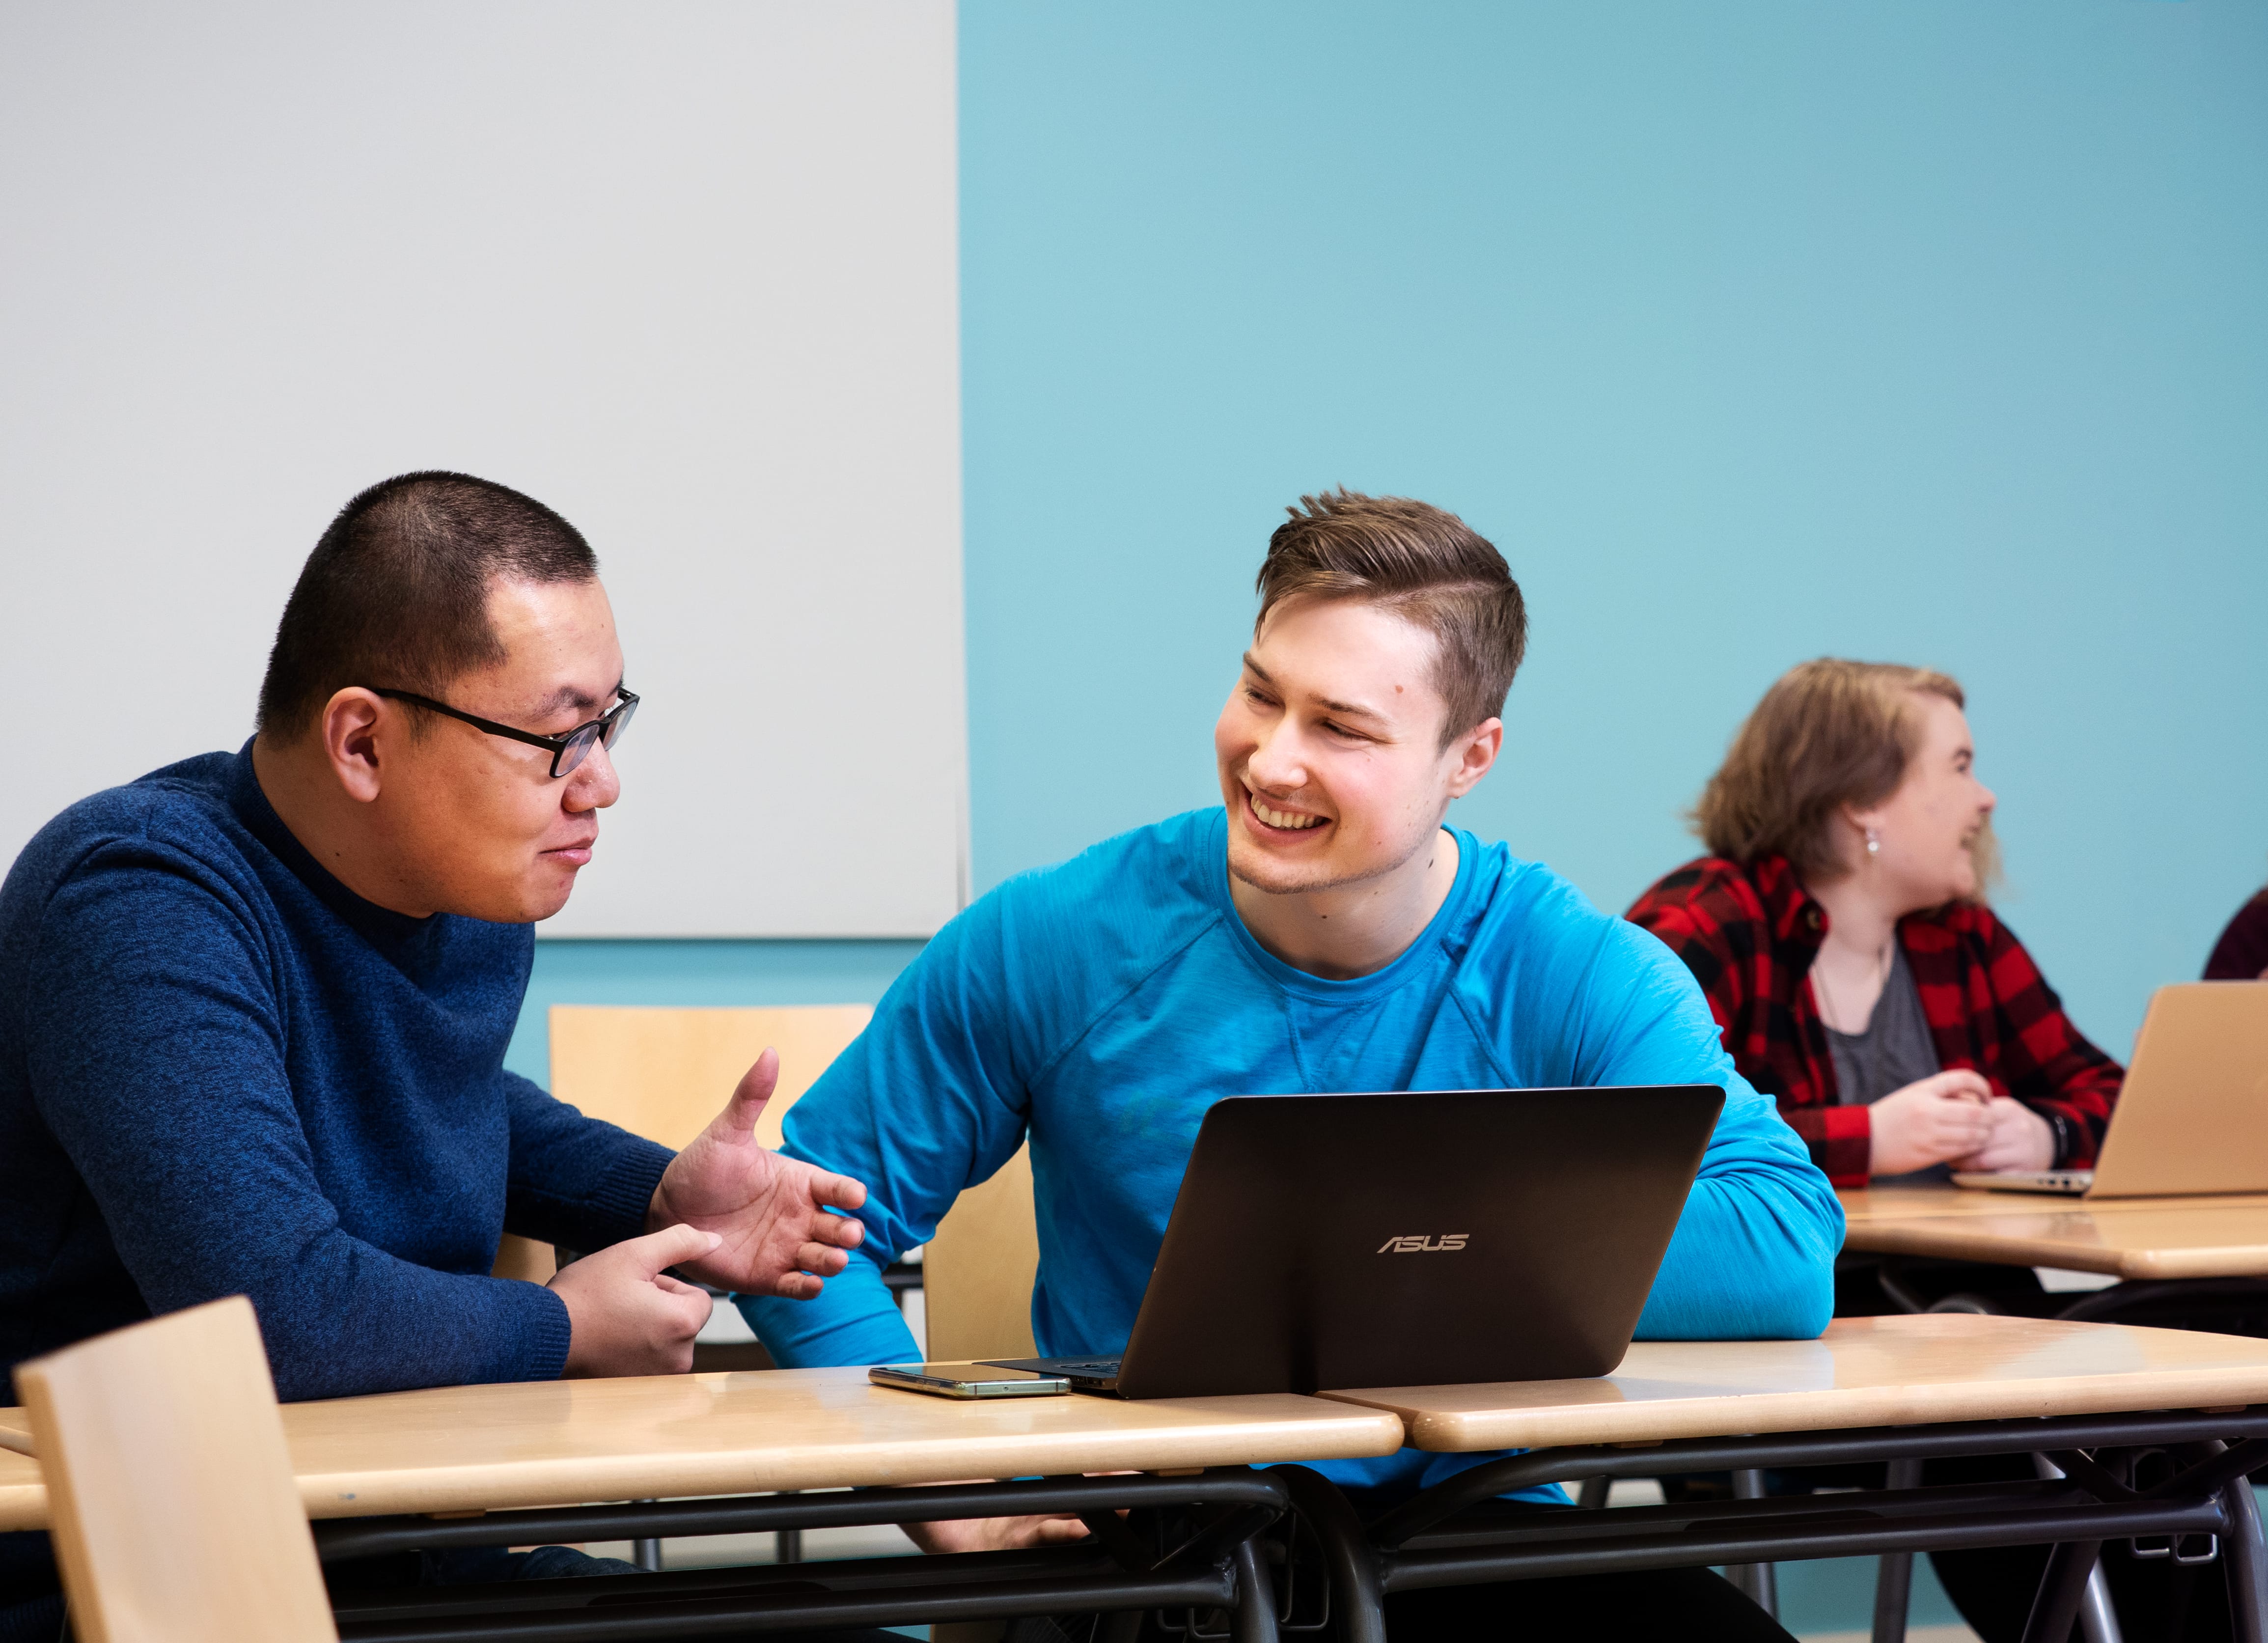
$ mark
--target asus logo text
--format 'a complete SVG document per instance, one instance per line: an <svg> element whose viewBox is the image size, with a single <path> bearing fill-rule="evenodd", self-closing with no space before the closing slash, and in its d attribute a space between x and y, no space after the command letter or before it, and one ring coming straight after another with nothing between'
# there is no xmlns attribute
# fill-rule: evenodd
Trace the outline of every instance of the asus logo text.
<svg viewBox="0 0 2268 1643"><path fill-rule="evenodd" d="M1393 1237L1381 1245L1376 1253L1398 1253L1447 1252L1464 1249L1469 1236L1466 1232L1432 1236L1420 1234Z"/></svg>

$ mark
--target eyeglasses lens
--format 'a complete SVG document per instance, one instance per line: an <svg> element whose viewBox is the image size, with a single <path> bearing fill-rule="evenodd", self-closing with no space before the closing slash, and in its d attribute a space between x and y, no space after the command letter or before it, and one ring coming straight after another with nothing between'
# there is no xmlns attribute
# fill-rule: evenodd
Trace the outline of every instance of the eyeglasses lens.
<svg viewBox="0 0 2268 1643"><path fill-rule="evenodd" d="M585 759L593 746L597 743L601 731L594 726L580 731L569 740L557 755L553 773L555 777L563 777L573 772Z"/></svg>
<svg viewBox="0 0 2268 1643"><path fill-rule="evenodd" d="M601 743L610 749L615 745L635 711L636 703L624 703L605 718L583 727L568 741L556 757L553 775L556 779L571 774L585 760L593 747Z"/></svg>

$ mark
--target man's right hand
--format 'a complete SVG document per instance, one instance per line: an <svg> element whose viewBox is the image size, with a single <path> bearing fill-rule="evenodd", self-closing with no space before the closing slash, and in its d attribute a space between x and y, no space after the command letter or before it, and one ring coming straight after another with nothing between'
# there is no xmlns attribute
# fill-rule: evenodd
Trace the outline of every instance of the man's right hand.
<svg viewBox="0 0 2268 1643"><path fill-rule="evenodd" d="M1872 1175L1899 1175L1969 1155L1983 1148L1992 1133L1989 1108L1993 1092L1984 1077L1971 1069L1953 1069L1918 1081L1881 1097L1869 1107L1872 1147L1869 1172Z"/></svg>
<svg viewBox="0 0 2268 1643"><path fill-rule="evenodd" d="M568 1308L571 1335L563 1374L582 1377L683 1374L691 1367L695 1337L711 1315L711 1301L708 1293L669 1276L665 1269L709 1255L722 1241L718 1234L680 1224L585 1256L559 1271L549 1286Z"/></svg>
<svg viewBox="0 0 2268 1643"><path fill-rule="evenodd" d="M954 1520L903 1524L904 1531L922 1551L931 1553L1019 1550L1036 1545L1064 1544L1086 1537L1090 1532L1079 1517L1066 1514Z"/></svg>

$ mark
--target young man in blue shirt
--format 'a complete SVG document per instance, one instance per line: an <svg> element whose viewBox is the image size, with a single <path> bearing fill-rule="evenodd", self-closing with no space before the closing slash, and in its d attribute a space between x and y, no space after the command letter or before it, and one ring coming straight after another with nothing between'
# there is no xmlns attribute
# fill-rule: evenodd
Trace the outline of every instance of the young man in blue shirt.
<svg viewBox="0 0 2268 1643"><path fill-rule="evenodd" d="M865 1033L789 1116L786 1153L868 1183L867 1241L824 1295L803 1306L750 1297L742 1310L782 1364L868 1364L910 1359L915 1348L880 1278L881 1261L926 1239L961 1190L986 1179L1029 1137L1042 1256L1032 1314L1038 1348L1047 1355L1117 1352L1125 1344L1200 1122L1212 1101L1238 1093L1715 1082L1728 1100L1638 1329L1652 1337L1812 1337L1828 1321L1841 1211L1802 1144L1733 1068L1690 972L1647 933L1597 910L1566 880L1442 823L1447 807L1486 776L1502 748L1501 706L1525 645L1525 607L1501 556L1458 519L1421 503L1338 492L1305 499L1270 540L1253 641L1214 733L1223 807L1171 818L998 887L948 925L893 986ZM1396 1639L1491 1634L1513 1617L1543 1635L1784 1637L1727 1583L1705 1570L1396 1595L1388 1612ZM1402 1455L1323 1466L1362 1502L1390 1499L1488 1457ZM942 1551L1077 1537L1076 1522L992 1519L924 1526L923 1542Z"/></svg>
<svg viewBox="0 0 2268 1643"><path fill-rule="evenodd" d="M347 506L313 552L287 604L260 698L258 734L239 752L197 756L73 805L27 844L0 888L0 1368L132 1321L239 1292L254 1300L280 1395L289 1400L443 1384L684 1371L710 1298L666 1271L785 1296L814 1294L861 1236L859 1183L768 1153L752 1132L777 1069L768 1051L707 1131L680 1155L581 1115L501 1065L530 972L534 924L563 907L621 788L609 753L635 706L593 552L563 518L513 490L456 474L417 474L374 486ZM57 1634L62 1607L45 1535L0 1536L0 1639ZM587 1252L543 1286L488 1275L506 1228ZM556 1549L512 1573L576 1572ZM476 1578L501 1578L495 1559L460 1559Z"/></svg>

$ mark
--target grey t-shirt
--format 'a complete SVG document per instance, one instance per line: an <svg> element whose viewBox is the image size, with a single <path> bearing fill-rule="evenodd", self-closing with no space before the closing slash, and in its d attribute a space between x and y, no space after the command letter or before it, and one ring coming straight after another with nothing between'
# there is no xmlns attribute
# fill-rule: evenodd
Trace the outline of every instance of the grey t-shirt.
<svg viewBox="0 0 2268 1643"><path fill-rule="evenodd" d="M1864 1032L1853 1035L1825 1028L1838 1087L1837 1098L1840 1104L1870 1104L1885 1095L1941 1071L1928 1022L1902 947L1894 945L1891 968ZM1878 1182L1918 1183L1945 1179L1951 1175L1951 1165L1942 1163L1903 1175L1874 1177Z"/></svg>

